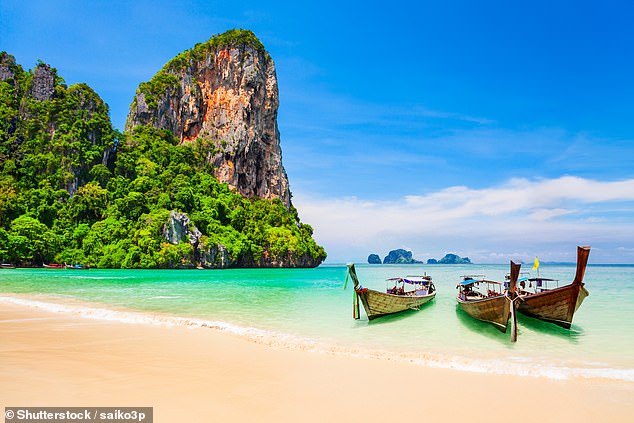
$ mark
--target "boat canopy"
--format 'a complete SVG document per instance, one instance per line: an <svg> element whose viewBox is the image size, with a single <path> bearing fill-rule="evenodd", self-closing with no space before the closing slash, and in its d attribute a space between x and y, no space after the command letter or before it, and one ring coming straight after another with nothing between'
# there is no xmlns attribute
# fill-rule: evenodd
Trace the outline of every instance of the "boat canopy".
<svg viewBox="0 0 634 423"><path fill-rule="evenodd" d="M466 279L458 283L460 286L464 286L471 285L475 283L483 283L501 285L501 283L499 282L490 280L482 279L474 280L476 279Z"/></svg>
<svg viewBox="0 0 634 423"><path fill-rule="evenodd" d="M546 278L539 277L537 278L532 278L528 280L530 281L558 281L558 280Z"/></svg>
<svg viewBox="0 0 634 423"><path fill-rule="evenodd" d="M430 283L431 279L427 277L421 277L423 276L419 277L409 277L405 278L399 277L386 279L388 280L386 281L405 282L403 283L414 284L423 284Z"/></svg>

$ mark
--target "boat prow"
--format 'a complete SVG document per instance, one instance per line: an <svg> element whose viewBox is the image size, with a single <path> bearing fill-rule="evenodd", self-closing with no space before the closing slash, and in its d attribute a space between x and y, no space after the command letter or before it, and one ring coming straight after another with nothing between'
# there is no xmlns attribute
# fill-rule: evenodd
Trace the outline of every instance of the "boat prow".
<svg viewBox="0 0 634 423"><path fill-rule="evenodd" d="M515 289L521 265L511 262L510 285L508 289L503 291L503 284L493 281L482 279L474 279L469 276L465 276L463 281L458 284L459 291L457 295L457 300L462 310L474 318L481 321L490 323L506 334L509 318L513 317L511 341L515 341L517 332L516 326L515 311L516 304ZM483 292L477 289L482 285L486 285L486 290Z"/></svg>
<svg viewBox="0 0 634 423"><path fill-rule="evenodd" d="M577 250L577 265L575 277L571 284L556 288L533 293L525 292L520 295L522 300L519 306L518 311L525 315L556 324L567 329L571 327L572 321L575 313L589 294L584 285L583 280L590 250L589 246L579 246ZM540 279L533 279L536 281Z"/></svg>

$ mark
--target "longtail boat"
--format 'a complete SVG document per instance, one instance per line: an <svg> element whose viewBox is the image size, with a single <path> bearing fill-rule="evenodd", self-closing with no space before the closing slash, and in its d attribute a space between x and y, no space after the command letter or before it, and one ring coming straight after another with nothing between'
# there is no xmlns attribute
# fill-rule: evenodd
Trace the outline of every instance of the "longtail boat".
<svg viewBox="0 0 634 423"><path fill-rule="evenodd" d="M86 270L90 268L91 267L87 265L77 264L65 264L65 268L67 269L78 270Z"/></svg>
<svg viewBox="0 0 634 423"><path fill-rule="evenodd" d="M457 299L458 303L463 311L476 319L493 324L497 328L502 332L506 333L509 318L512 318L511 331L511 341L515 342L517 338L517 327L515 311L517 306L516 302L517 298L515 290L521 264L517 264L511 261L511 267L509 285L508 289L504 289L502 283L481 278L477 275L469 275L463 276L463 280L457 285L458 290Z"/></svg>
<svg viewBox="0 0 634 423"><path fill-rule="evenodd" d="M356 320L360 318L359 307L359 299L362 304L370 321L378 317L408 310L418 310L420 306L432 300L436 295L436 290L434 285L430 276L414 276L403 278L390 278L388 280L393 287L386 289L386 293L362 287L357 276L354 264L348 264L348 276L353 280L355 293L354 299L353 316Z"/></svg>
<svg viewBox="0 0 634 423"><path fill-rule="evenodd" d="M589 293L584 286L583 280L590 250L590 246L577 246L577 261L576 274L572 283L561 287L549 288L548 284L557 280L539 277L529 279L533 291L520 290L521 303L519 304L518 311L525 315L553 323L565 328L569 329L575 313Z"/></svg>

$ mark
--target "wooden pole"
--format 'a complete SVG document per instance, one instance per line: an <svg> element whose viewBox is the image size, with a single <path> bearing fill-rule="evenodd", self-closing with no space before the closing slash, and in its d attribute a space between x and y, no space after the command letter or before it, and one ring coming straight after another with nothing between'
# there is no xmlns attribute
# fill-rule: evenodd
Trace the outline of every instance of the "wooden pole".
<svg viewBox="0 0 634 423"><path fill-rule="evenodd" d="M511 308L511 342L516 342L517 340L517 320L516 313L515 300L511 300L510 306Z"/></svg>
<svg viewBox="0 0 634 423"><path fill-rule="evenodd" d="M507 294L510 301L511 325L511 342L517 342L517 323L515 301L517 294L516 290L518 277L520 272L521 264L517 264L511 261L511 266L510 279L509 290Z"/></svg>

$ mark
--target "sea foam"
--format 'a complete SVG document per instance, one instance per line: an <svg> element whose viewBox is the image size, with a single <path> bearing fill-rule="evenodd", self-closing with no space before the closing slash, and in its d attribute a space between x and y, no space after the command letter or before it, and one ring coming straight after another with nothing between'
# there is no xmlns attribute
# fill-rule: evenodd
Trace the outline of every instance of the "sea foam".
<svg viewBox="0 0 634 423"><path fill-rule="evenodd" d="M237 325L223 321L165 315L127 310L116 310L89 304L66 304L9 296L0 296L0 303L16 305L33 308L49 312L77 316L82 318L123 323L172 327L205 328L235 335L256 343L278 348L309 351L316 353L347 356L368 359L400 361L433 368L449 369L477 373L499 374L532 377L541 377L558 380L563 380L572 378L601 379L630 382L634 382L634 369L621 369L591 366L587 367L573 367L563 364L553 364L509 357L502 359L471 358L453 355L422 353L407 353L330 344L316 339L308 338L275 331Z"/></svg>

